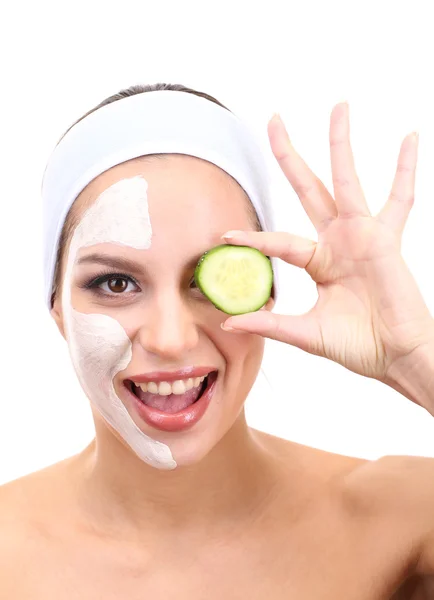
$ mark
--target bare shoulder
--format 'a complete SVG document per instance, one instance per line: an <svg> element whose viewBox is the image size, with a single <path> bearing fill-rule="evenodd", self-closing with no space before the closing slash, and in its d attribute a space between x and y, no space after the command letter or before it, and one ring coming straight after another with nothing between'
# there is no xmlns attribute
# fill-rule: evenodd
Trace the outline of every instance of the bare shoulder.
<svg viewBox="0 0 434 600"><path fill-rule="evenodd" d="M56 491L61 492L63 484L67 478L68 468L75 457L72 457L21 477L0 486L0 524L4 526L5 524L10 522L13 516L18 515L20 522L25 514L32 514L44 507L51 507L54 500L53 495Z"/></svg>
<svg viewBox="0 0 434 600"><path fill-rule="evenodd" d="M348 500L364 506L390 506L391 502L399 502L403 498L407 509L409 502L416 502L419 507L421 500L427 501L431 510L434 503L434 458L430 457L403 455L386 455L374 460L334 453L291 441L256 430L253 430L258 439L274 453L290 464L301 466L309 472L316 472L321 479L340 479L343 485L342 489Z"/></svg>
<svg viewBox="0 0 434 600"><path fill-rule="evenodd" d="M374 512L384 508L389 511L394 508L398 510L420 509L426 506L431 512L434 501L434 458L429 457L402 455L386 455L374 461L369 461L347 475L345 482L345 488L348 500L361 509Z"/></svg>
<svg viewBox="0 0 434 600"><path fill-rule="evenodd" d="M65 476L68 459L0 486L0 592L3 592L9 580L15 584L18 578L22 577L19 572L27 560L32 561L40 552L44 542L50 537L50 525L53 521L56 506L62 502Z"/></svg>
<svg viewBox="0 0 434 600"><path fill-rule="evenodd" d="M345 480L345 497L348 507L353 513L379 526L393 540L405 541L408 551L408 560L414 567L414 573L427 577L425 585L430 587L430 591L434 593L434 458L418 456L398 455L387 455L349 474Z"/></svg>
<svg viewBox="0 0 434 600"><path fill-rule="evenodd" d="M434 458L403 455L386 455L374 461L328 452L257 432L259 437L275 456L281 458L288 466L286 472L289 480L303 483L303 476L308 483L308 492L312 490L312 481L318 502L313 506L318 515L328 517L322 521L312 518L313 530L317 536L318 531L328 523L332 525L335 539L338 531L343 531L345 540L350 540L353 548L363 549L366 545L366 555L377 553L377 565L384 565L384 573L407 574L408 578L393 598L434 597ZM321 505L321 498L327 501Z"/></svg>
<svg viewBox="0 0 434 600"><path fill-rule="evenodd" d="M334 481L338 482L343 479L349 474L361 467L372 462L367 459L327 451L298 443L263 432L257 430L253 430L255 436L273 455L278 461L279 459L288 466L286 470L288 477L293 477L293 468L299 473L303 473L308 477L320 484Z"/></svg>

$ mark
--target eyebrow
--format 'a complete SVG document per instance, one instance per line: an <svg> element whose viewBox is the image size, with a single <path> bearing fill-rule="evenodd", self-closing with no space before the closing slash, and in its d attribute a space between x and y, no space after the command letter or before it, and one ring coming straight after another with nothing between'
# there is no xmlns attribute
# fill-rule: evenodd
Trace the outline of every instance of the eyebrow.
<svg viewBox="0 0 434 600"><path fill-rule="evenodd" d="M91 253L93 254L86 255L78 259L76 264L80 265L83 264L98 264L111 267L123 271L127 271L135 273L146 273L146 267L134 261L127 258L113 256L97 253ZM201 254L189 261L186 266L190 269L194 268L202 255Z"/></svg>
<svg viewBox="0 0 434 600"><path fill-rule="evenodd" d="M77 265L86 264L98 264L114 268L119 270L123 270L137 273L138 272L143 272L144 268L134 261L126 258L96 253L91 253L93 254L85 255L77 260Z"/></svg>

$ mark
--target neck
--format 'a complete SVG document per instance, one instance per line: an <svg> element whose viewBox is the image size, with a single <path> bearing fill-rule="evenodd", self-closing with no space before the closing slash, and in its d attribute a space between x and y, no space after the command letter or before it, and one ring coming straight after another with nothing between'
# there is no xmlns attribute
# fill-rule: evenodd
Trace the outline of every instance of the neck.
<svg viewBox="0 0 434 600"><path fill-rule="evenodd" d="M122 535L127 528L136 533L145 530L149 534L151 528L160 534L166 529L200 526L205 523L208 529L211 523L235 522L255 514L256 507L264 506L264 502L276 488L279 478L273 457L261 442L261 433L248 428L243 409L233 426L208 455L196 464L167 471L159 470L144 463L127 447L111 434L99 437L97 427L97 437L84 452L79 455L76 462L80 505L85 513L104 530L111 529L122 530Z"/></svg>

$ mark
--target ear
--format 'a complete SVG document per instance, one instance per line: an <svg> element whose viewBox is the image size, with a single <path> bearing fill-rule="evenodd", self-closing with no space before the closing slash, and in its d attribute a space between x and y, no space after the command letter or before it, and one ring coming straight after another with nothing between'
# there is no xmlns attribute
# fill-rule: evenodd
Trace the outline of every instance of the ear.
<svg viewBox="0 0 434 600"><path fill-rule="evenodd" d="M58 328L62 336L66 340L64 328L63 315L60 298L58 293L54 295L54 300L51 311L51 315L55 321Z"/></svg>

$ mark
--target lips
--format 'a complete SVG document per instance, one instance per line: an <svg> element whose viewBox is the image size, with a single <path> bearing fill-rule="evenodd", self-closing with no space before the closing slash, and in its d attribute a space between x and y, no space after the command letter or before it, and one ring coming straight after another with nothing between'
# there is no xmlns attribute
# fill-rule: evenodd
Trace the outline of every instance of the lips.
<svg viewBox="0 0 434 600"><path fill-rule="evenodd" d="M171 394L166 396L144 392L130 380L125 380L124 385L134 409L138 416L149 425L159 430L175 432L190 429L200 420L205 413L214 394L218 375L218 371L208 371L209 375L197 389L191 389L181 395ZM181 371L183 375L197 374L198 370ZM156 380L155 373L147 377L147 381ZM172 379L179 377L181 372L177 372ZM167 373L165 376L167 381Z"/></svg>
<svg viewBox="0 0 434 600"><path fill-rule="evenodd" d="M165 381L170 382L182 379L206 376L213 371L217 371L216 367L211 366L195 367L189 366L191 367L185 367L173 372L156 371L144 374L131 375L129 379L137 383L146 383L152 381Z"/></svg>

